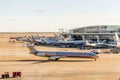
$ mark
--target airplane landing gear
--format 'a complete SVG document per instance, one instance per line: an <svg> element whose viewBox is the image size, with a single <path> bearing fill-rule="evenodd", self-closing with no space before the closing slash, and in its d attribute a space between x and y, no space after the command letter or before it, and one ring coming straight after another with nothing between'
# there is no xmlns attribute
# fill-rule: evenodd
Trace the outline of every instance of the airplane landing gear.
<svg viewBox="0 0 120 80"><path fill-rule="evenodd" d="M95 58L94 60L96 61L98 59Z"/></svg>
<svg viewBox="0 0 120 80"><path fill-rule="evenodd" d="M49 57L48 60L53 61L58 61L60 59L58 58Z"/></svg>
<svg viewBox="0 0 120 80"><path fill-rule="evenodd" d="M59 59L60 58L56 58L55 61L58 61Z"/></svg>

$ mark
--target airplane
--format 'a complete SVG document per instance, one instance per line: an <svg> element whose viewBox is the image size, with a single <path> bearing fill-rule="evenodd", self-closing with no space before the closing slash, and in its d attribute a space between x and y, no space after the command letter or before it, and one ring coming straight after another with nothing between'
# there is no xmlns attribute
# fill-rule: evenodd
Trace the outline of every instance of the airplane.
<svg viewBox="0 0 120 80"><path fill-rule="evenodd" d="M94 42L90 43L89 42L88 40L85 41L85 45L89 47L95 47L99 45L106 44L106 40L105 40L101 42L97 39L97 42L95 43L96 42L92 43Z"/></svg>
<svg viewBox="0 0 120 80"><path fill-rule="evenodd" d="M57 35L53 37L43 37L39 38L41 37L34 39L34 44L37 45L43 44L48 45L56 45L58 41L64 40L64 37L62 35L58 36Z"/></svg>
<svg viewBox="0 0 120 80"><path fill-rule="evenodd" d="M75 47L79 47L79 46L84 44L85 41L81 40L67 40L69 41L62 40L64 41L59 41L58 40L57 45L64 48L67 47L71 47L71 46Z"/></svg>
<svg viewBox="0 0 120 80"><path fill-rule="evenodd" d="M87 39L86 42L86 46L93 47L109 47L107 48L112 47L116 47L120 46L120 40L117 33L115 33L115 37L114 42L115 40L114 44L109 44L108 45L107 40L102 40L104 41L100 42L98 36L97 37L97 43L89 43Z"/></svg>
<svg viewBox="0 0 120 80"><path fill-rule="evenodd" d="M120 48L120 39L117 33L115 33L114 39L114 43L113 44L103 43L105 42L96 44L96 47L98 45L103 46L107 46L111 48Z"/></svg>
<svg viewBox="0 0 120 80"><path fill-rule="evenodd" d="M26 38L26 36L22 37L10 37L10 39L15 39L17 41L21 41L21 40Z"/></svg>
<svg viewBox="0 0 120 80"><path fill-rule="evenodd" d="M101 43L97 43L91 44L87 42L88 44L86 45L91 45L91 47L101 48L101 47L105 48L103 47L108 48L112 51L111 52L115 53L119 53L120 51L120 39L117 33L115 33L114 40L113 44L111 44L105 43L105 41Z"/></svg>
<svg viewBox="0 0 120 80"><path fill-rule="evenodd" d="M41 37L38 35L35 36L31 35L32 36L28 36L25 38L21 40L26 42L33 43L37 41L35 40L39 40Z"/></svg>
<svg viewBox="0 0 120 80"><path fill-rule="evenodd" d="M31 44L28 44L26 45L27 47L30 51L29 53L35 55L35 56L44 57L48 57L48 60L58 61L60 58L64 58L68 57L73 58L90 58L95 60L96 62L97 58L100 58L93 52L59 52L45 51L39 51L33 47L35 46Z"/></svg>
<svg viewBox="0 0 120 80"><path fill-rule="evenodd" d="M86 40L85 45L90 47L94 47L98 44L96 43L89 43L88 40Z"/></svg>
<svg viewBox="0 0 120 80"><path fill-rule="evenodd" d="M25 38L26 36L22 37L10 37L10 39L16 39Z"/></svg>
<svg viewBox="0 0 120 80"><path fill-rule="evenodd" d="M70 35L67 39L61 40L58 41L57 44L59 47L64 47L62 48L69 47L77 47L80 48L83 44L84 46L85 40L84 36L82 36L82 40L74 40Z"/></svg>
<svg viewBox="0 0 120 80"><path fill-rule="evenodd" d="M71 36L70 38L69 36L69 40L67 40L63 37L65 36L59 35L58 36L50 37L42 37L44 38L40 37L42 38L37 38L34 36L30 36L28 39L29 42L32 42L36 45L53 45L51 46L55 45L53 46L66 47L73 47L71 46L75 47L79 47L82 43L83 45L85 41L81 40L72 40Z"/></svg>

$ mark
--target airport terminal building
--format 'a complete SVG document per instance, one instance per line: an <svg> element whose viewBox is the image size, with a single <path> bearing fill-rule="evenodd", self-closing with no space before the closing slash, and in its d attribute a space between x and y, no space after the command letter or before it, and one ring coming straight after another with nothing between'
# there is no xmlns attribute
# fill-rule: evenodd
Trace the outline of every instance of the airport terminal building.
<svg viewBox="0 0 120 80"><path fill-rule="evenodd" d="M99 25L95 26L89 26L81 27L69 30L69 33L66 34L70 35L73 39L78 40L80 40L84 38L88 40L96 40L96 37L100 37L98 38L102 40L107 39L114 40L114 34L116 31L119 35L120 31L120 25ZM64 32L63 34L65 34Z"/></svg>

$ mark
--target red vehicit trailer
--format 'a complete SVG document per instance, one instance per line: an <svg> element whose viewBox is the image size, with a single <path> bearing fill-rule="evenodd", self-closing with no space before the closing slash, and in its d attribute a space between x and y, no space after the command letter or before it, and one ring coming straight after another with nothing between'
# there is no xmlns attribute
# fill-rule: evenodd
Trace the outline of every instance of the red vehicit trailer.
<svg viewBox="0 0 120 80"><path fill-rule="evenodd" d="M21 72L13 72L13 76L14 78L17 77L21 77Z"/></svg>

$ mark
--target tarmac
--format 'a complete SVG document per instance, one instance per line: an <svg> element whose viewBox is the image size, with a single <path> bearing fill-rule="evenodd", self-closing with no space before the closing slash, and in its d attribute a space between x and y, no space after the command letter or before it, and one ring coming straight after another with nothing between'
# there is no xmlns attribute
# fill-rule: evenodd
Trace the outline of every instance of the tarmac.
<svg viewBox="0 0 120 80"><path fill-rule="evenodd" d="M58 61L47 61L47 58L34 56L34 55L29 54L29 50L25 47L21 46L26 43L17 43L19 42L13 43L9 43L8 41L10 40L6 37L0 39L0 74L2 74L5 72L9 72L10 74L10 76L12 76L12 72L17 71L21 71L22 73L22 77L15 78L1 79L1 77L0 76L0 80L119 80L120 76L120 54L99 54L98 53L99 59L96 60L98 61L94 61L94 59L90 59L72 58L62 58ZM85 50L81 50L73 48L62 48L39 46L35 48L39 49L37 50L50 51L87 51Z"/></svg>

